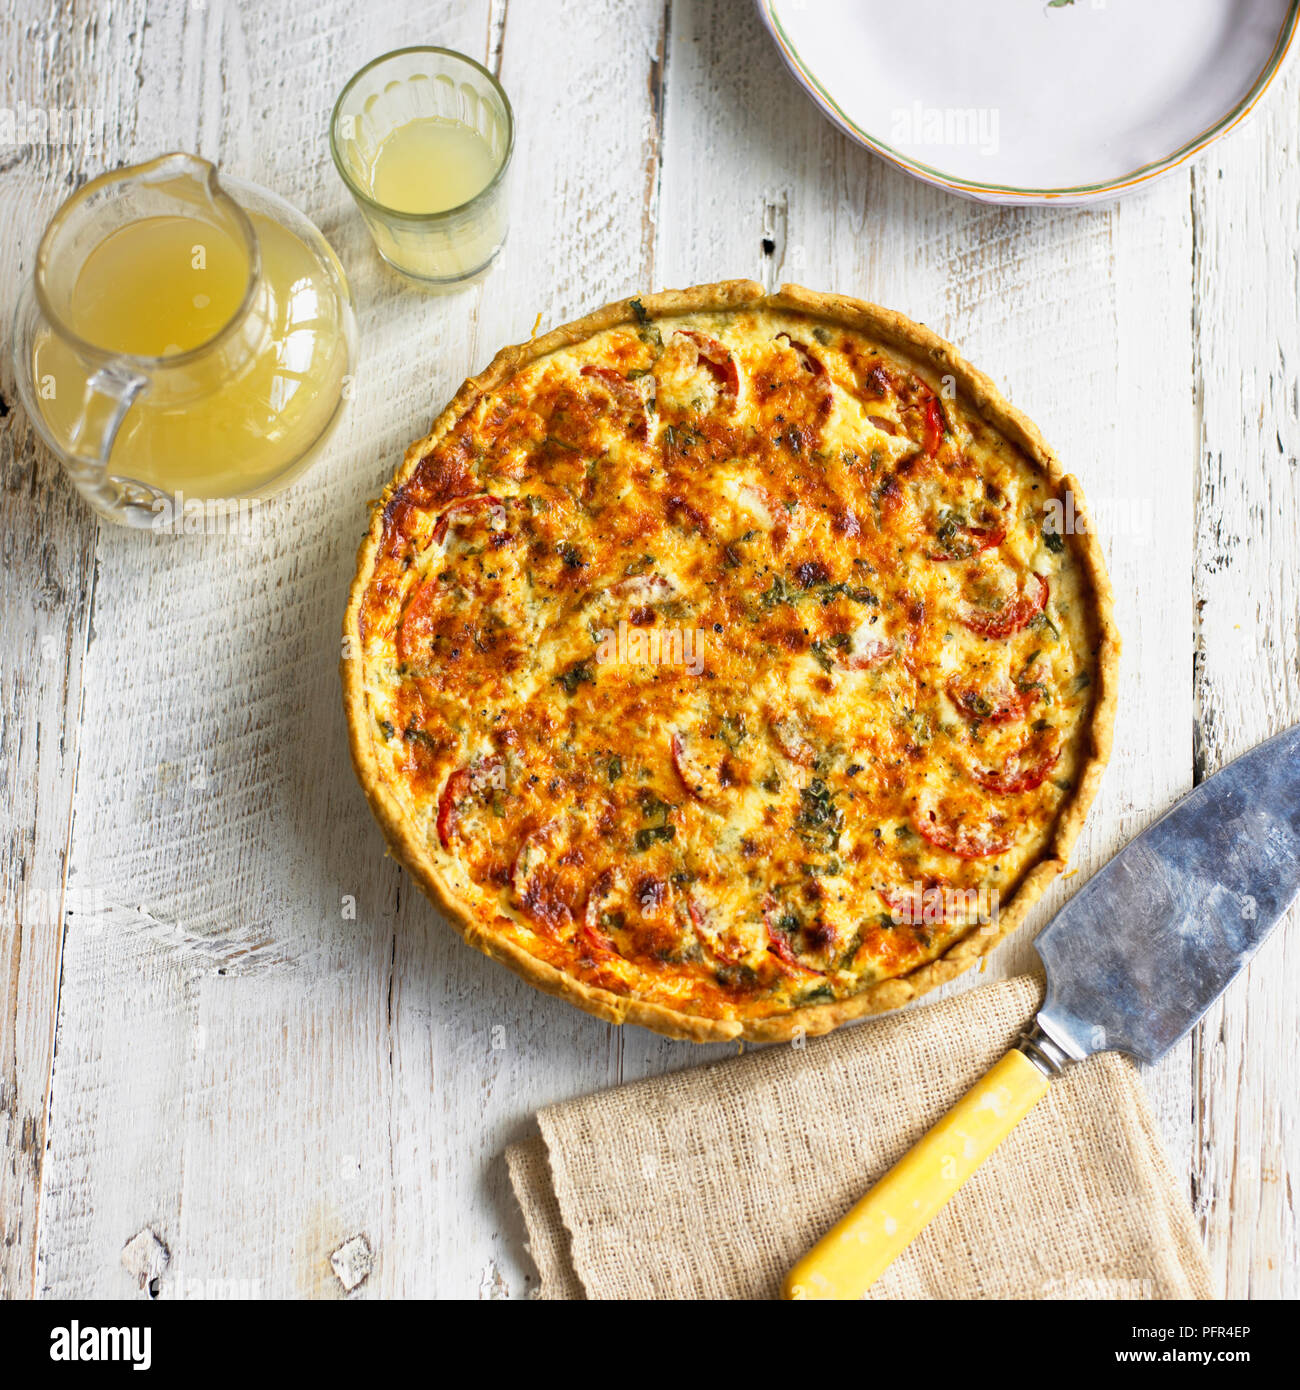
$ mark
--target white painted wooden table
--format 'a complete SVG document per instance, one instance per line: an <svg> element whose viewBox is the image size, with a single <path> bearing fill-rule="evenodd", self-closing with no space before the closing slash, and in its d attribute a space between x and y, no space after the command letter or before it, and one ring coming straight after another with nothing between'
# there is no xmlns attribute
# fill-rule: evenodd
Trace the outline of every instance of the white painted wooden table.
<svg viewBox="0 0 1300 1390"><path fill-rule="evenodd" d="M500 1153L542 1102L705 1059L709 1052L609 1027L536 993L460 943L388 859L349 768L336 672L339 620L368 501L460 381L501 345L628 292L742 275L841 290L900 308L954 341L1038 421L1102 514L1126 648L1115 758L1076 859L1080 869L988 967L997 976L1030 966L1032 934L1069 890L1196 779L1300 716L1300 284L1300 65L1276 83L1253 121L1192 166L1123 204L1089 211L979 208L908 181L836 134L789 79L744 0L320 0L308 6L208 0L18 0L0 15L0 109L99 109L103 132L73 145L0 147L0 311L6 324L44 221L81 177L172 148L193 149L295 201L324 228L348 269L361 312L364 357L353 404L322 462L268 511L262 540L152 538L96 525L32 435L4 369L0 451L0 749L7 825L0 876L0 1294L127 1296L139 1287L121 1252L140 1231L154 1232L128 1254L163 1295L344 1296L329 1253L364 1235L374 1268L352 1296L521 1296L531 1277ZM325 127L334 96L353 69L385 49L426 41L462 48L499 71L519 117L512 235L484 284L441 300L415 294L380 264L328 158ZM1172 1158L1201 1224L1220 1289L1232 1296L1300 1296L1295 1189L1300 1157L1300 923L1292 918L1188 1043L1146 1076Z"/></svg>

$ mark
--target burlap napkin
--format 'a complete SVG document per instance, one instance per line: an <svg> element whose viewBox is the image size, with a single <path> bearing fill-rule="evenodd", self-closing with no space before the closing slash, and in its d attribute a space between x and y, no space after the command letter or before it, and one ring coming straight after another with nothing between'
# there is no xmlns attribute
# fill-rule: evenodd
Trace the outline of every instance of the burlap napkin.
<svg viewBox="0 0 1300 1390"><path fill-rule="evenodd" d="M507 1150L510 1175L525 1218L544 1298L773 1298L788 1267L1005 1051L1039 1006L1041 982L1020 977L797 1045L783 1045L547 1107L538 1116L541 1135ZM1189 1209L1169 1168L1132 1063L1105 1053L1067 1071L1050 1093L871 1290L871 1298L1209 1298L1209 1269Z"/></svg>

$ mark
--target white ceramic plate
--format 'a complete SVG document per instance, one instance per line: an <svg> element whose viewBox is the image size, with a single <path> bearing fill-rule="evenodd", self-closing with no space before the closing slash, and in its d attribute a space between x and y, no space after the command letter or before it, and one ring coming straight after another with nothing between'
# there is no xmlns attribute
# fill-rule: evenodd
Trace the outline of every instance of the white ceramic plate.
<svg viewBox="0 0 1300 1390"><path fill-rule="evenodd" d="M1182 163L1249 113L1283 63L1300 19L1300 0L939 0L757 0L759 11L790 69L832 121L878 154L920 179L982 201L1009 203L1080 203L1117 197Z"/></svg>

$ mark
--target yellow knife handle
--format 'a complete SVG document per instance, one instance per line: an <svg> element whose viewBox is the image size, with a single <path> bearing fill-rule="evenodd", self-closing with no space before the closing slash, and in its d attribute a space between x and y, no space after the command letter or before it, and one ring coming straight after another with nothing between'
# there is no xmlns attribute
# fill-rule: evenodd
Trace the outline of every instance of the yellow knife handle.
<svg viewBox="0 0 1300 1390"><path fill-rule="evenodd" d="M1003 1056L949 1112L935 1124L791 1270L782 1287L786 1299L861 1299L877 1278L915 1238L1049 1089L1049 1078L1022 1052L1014 1049Z"/></svg>

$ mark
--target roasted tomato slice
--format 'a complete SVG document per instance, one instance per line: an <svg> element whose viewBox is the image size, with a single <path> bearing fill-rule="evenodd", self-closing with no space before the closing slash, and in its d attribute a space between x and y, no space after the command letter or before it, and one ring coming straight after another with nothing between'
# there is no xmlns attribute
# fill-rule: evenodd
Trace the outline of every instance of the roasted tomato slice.
<svg viewBox="0 0 1300 1390"><path fill-rule="evenodd" d="M769 894L764 899L762 907L764 925L768 936L768 952L787 969L815 976L824 976L826 972L814 968L804 963L794 954L788 935L775 920L778 907L776 900Z"/></svg>
<svg viewBox="0 0 1300 1390"><path fill-rule="evenodd" d="M618 954L612 940L601 927L601 908L612 887L608 870L593 885L589 893L579 926L578 935L585 948L596 958L607 957Z"/></svg>
<svg viewBox="0 0 1300 1390"><path fill-rule="evenodd" d="M936 393L921 379L909 373L895 373L884 362L876 362L859 382L856 394L867 412L874 406L891 410L897 419L880 413L867 413L866 418L876 428L892 436L914 437L919 425L921 457L932 458L941 447L947 432L947 423Z"/></svg>
<svg viewBox="0 0 1300 1390"><path fill-rule="evenodd" d="M824 365L812 350L805 343L793 338L789 333L781 332L776 335L777 339L786 342L794 352L805 370L815 375L825 376L827 371Z"/></svg>
<svg viewBox="0 0 1300 1390"><path fill-rule="evenodd" d="M477 514L487 509L490 529L504 532L507 525L507 514L505 504L501 498L490 494L481 494L459 500L451 505L440 515L432 533L433 539L437 544L444 544L450 527L463 525Z"/></svg>
<svg viewBox="0 0 1300 1390"><path fill-rule="evenodd" d="M681 782L691 797L702 804L716 807L722 803L739 778L738 770L731 760L729 750L720 738L711 739L702 732L673 731L670 742L671 760Z"/></svg>
<svg viewBox="0 0 1300 1390"><path fill-rule="evenodd" d="M860 627L853 635L849 645L837 651L836 662L845 669L853 671L863 671L878 668L890 660L895 654L895 645L868 635Z"/></svg>
<svg viewBox="0 0 1300 1390"><path fill-rule="evenodd" d="M859 394L863 399L878 400L885 398L894 388L893 374L883 361L877 359L859 382Z"/></svg>
<svg viewBox="0 0 1300 1390"><path fill-rule="evenodd" d="M601 612L603 621L612 621L615 614L621 615L632 627L644 627L653 624L656 608L674 598L679 593L675 584L659 574L649 573L623 578L604 589L592 591L587 601L587 605ZM605 629L601 635L602 639L613 634L613 629Z"/></svg>
<svg viewBox="0 0 1300 1390"><path fill-rule="evenodd" d="M404 611L397 631L395 645L399 660L409 662L421 659L426 652L430 638L436 626L436 609L443 586L439 580L434 578L426 581L419 587Z"/></svg>
<svg viewBox="0 0 1300 1390"><path fill-rule="evenodd" d="M928 558L935 562L949 562L966 559L1000 545L1005 538L1006 532L1005 526L999 524L984 528L965 526L955 528L951 535L945 535L943 550L928 552Z"/></svg>
<svg viewBox="0 0 1300 1390"><path fill-rule="evenodd" d="M1007 851L1015 841L1015 834L1008 831L1000 818L988 825L972 827L960 824L944 817L940 808L923 800L916 807L912 818L915 829L927 842L962 859L971 860L993 857Z"/></svg>
<svg viewBox="0 0 1300 1390"><path fill-rule="evenodd" d="M497 784L504 765L500 757L493 756L480 759L453 771L448 777L439 798L436 822L437 833L444 849L449 851L456 827L458 805L466 796L487 786Z"/></svg>
<svg viewBox="0 0 1300 1390"><path fill-rule="evenodd" d="M511 882L517 896L521 898L533 873L546 858L545 843L555 829L555 822L548 822L537 826L524 835L520 842L511 867Z"/></svg>
<svg viewBox="0 0 1300 1390"><path fill-rule="evenodd" d="M946 423L937 398L933 393L929 393L924 412L924 428L925 432L924 447L927 456L933 456L941 446L946 433Z"/></svg>
<svg viewBox="0 0 1300 1390"><path fill-rule="evenodd" d="M934 925L947 923L961 916L946 884L938 883L923 884L918 882L898 889L884 888L878 890L894 921L903 925Z"/></svg>
<svg viewBox="0 0 1300 1390"><path fill-rule="evenodd" d="M956 680L947 686L947 694L962 715L973 722L982 722L997 725L1013 722L1024 718L1030 706L1039 696L1034 689L1016 690L1006 687L985 691L960 685Z"/></svg>
<svg viewBox="0 0 1300 1390"><path fill-rule="evenodd" d="M708 516L685 496L680 493L674 493L665 498L665 514L669 522L685 531L692 532L706 538L712 535L712 524Z"/></svg>
<svg viewBox="0 0 1300 1390"><path fill-rule="evenodd" d="M697 936L712 955L725 965L738 965L744 962L746 953L731 946L714 926L713 916L695 895L691 893L686 900L687 913Z"/></svg>
<svg viewBox="0 0 1300 1390"><path fill-rule="evenodd" d="M1059 761L1061 747L1053 741L1033 737L1003 768L996 770L976 770L973 774L982 787L998 795L1012 795L1034 790L1046 780Z"/></svg>
<svg viewBox="0 0 1300 1390"><path fill-rule="evenodd" d="M859 652L844 659L842 663L847 669L859 671L873 669L882 665L894 655L894 649L890 644L877 641L872 641Z"/></svg>
<svg viewBox="0 0 1300 1390"><path fill-rule="evenodd" d="M560 831L560 822L551 819L523 836L511 870L511 883L521 909L548 936L558 940L566 927L582 926L585 906L589 899L589 876L591 871L579 846L565 848L555 843Z"/></svg>
<svg viewBox="0 0 1300 1390"><path fill-rule="evenodd" d="M644 441L650 438L650 424L647 401L635 381L627 379L611 368L601 366L587 365L580 370L582 375L597 380L629 415L629 432Z"/></svg>
<svg viewBox="0 0 1300 1390"><path fill-rule="evenodd" d="M434 544L445 546L451 533L478 524L486 531L491 545L502 545L510 539L508 503L496 495L478 494L454 501L439 516L431 533ZM402 616L396 639L397 654L404 661L419 660L427 656L429 643L442 620L438 611L445 586L436 576L424 581L411 599Z"/></svg>
<svg viewBox="0 0 1300 1390"><path fill-rule="evenodd" d="M669 580L656 572L627 577L611 585L606 592L612 597L623 603L631 603L639 606L652 605L669 601L676 593L676 586Z"/></svg>
<svg viewBox="0 0 1300 1390"><path fill-rule="evenodd" d="M814 377L819 391L819 397L816 409L816 417L819 423L823 421L830 415L834 404L833 385L828 369L814 351L806 344L783 332L776 337L786 342L799 360L803 369Z"/></svg>
<svg viewBox="0 0 1300 1390"><path fill-rule="evenodd" d="M1045 577L1036 573L1031 575L1026 591L997 610L988 611L969 609L960 616L960 621L970 630L978 635L989 638L1003 638L1022 629L1039 613L1045 609L1049 596L1049 584Z"/></svg>
<svg viewBox="0 0 1300 1390"><path fill-rule="evenodd" d="M714 777L711 769L702 765L681 733L675 731L671 736L670 743L671 761L684 788L697 802L706 803L712 799Z"/></svg>
<svg viewBox="0 0 1300 1390"><path fill-rule="evenodd" d="M677 336L684 337L696 347L698 363L714 377L722 391L734 397L739 395L739 368L732 353L713 337L696 330L684 329L677 331Z"/></svg>
<svg viewBox="0 0 1300 1390"><path fill-rule="evenodd" d="M790 715L776 715L768 714L768 724L775 743L786 758L802 766L810 766L814 759L815 750L805 737L798 721Z"/></svg>

